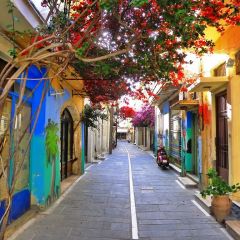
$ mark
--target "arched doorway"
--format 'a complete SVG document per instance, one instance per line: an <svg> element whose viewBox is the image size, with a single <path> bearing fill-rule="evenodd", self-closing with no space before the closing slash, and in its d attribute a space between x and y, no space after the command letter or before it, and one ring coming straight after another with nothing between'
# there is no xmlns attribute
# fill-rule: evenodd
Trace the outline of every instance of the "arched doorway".
<svg viewBox="0 0 240 240"><path fill-rule="evenodd" d="M61 116L61 173L60 171L61 176L61 180L63 180L68 177L72 174L72 170L73 152L73 119L68 109L66 108L63 112Z"/></svg>

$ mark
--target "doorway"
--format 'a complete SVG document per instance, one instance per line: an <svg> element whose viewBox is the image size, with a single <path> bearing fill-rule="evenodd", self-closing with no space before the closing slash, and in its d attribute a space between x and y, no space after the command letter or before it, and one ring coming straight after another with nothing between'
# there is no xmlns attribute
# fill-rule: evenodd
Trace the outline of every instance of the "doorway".
<svg viewBox="0 0 240 240"><path fill-rule="evenodd" d="M61 119L61 173L60 171L61 176L61 180L63 180L70 176L72 173L72 168L71 163L73 159L73 120L71 115L68 109L65 109L62 114Z"/></svg>
<svg viewBox="0 0 240 240"><path fill-rule="evenodd" d="M192 147L192 155L193 171L193 175L194 173L197 177L198 175L198 158L197 154L198 152L198 118L196 113L193 113L192 116Z"/></svg>
<svg viewBox="0 0 240 240"><path fill-rule="evenodd" d="M216 169L219 175L227 182L228 182L229 167L228 152L228 132L227 111L227 92L225 91L215 96L217 97L216 98Z"/></svg>

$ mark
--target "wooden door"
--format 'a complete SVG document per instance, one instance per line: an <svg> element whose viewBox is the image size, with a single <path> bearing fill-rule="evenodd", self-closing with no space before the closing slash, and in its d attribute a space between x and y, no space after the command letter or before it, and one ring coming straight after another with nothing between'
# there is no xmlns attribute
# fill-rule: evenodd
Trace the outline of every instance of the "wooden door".
<svg viewBox="0 0 240 240"><path fill-rule="evenodd" d="M63 180L71 175L71 163L73 159L73 120L70 113L67 109L65 109L61 117L61 180Z"/></svg>
<svg viewBox="0 0 240 240"><path fill-rule="evenodd" d="M227 92L225 91L215 96L217 97L216 98L216 168L219 174L227 183L228 181L229 168L228 151L228 132L227 111Z"/></svg>

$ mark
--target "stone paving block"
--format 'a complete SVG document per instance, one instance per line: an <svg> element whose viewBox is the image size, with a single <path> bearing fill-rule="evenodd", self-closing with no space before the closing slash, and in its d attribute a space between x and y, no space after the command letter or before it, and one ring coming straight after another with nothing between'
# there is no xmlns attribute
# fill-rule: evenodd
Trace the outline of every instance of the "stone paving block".
<svg viewBox="0 0 240 240"><path fill-rule="evenodd" d="M194 197L194 192L190 189L183 189L176 183L177 177L171 170L164 171L157 167L156 163L148 153L140 151L136 146L126 143L119 143L117 148L113 152L102 164L91 167L84 176L74 187L60 204L48 214L42 214L40 218L30 227L24 232L18 236L17 240L110 240L131 240L131 216L129 186L128 157L124 147L127 147L131 156L131 160L136 208L139 236L141 240L225 240L230 239L222 231L220 225L211 217L206 217L191 201Z"/></svg>
<svg viewBox="0 0 240 240"><path fill-rule="evenodd" d="M131 228L130 224L122 223L111 223L111 230L114 231L126 231L130 233L131 232Z"/></svg>

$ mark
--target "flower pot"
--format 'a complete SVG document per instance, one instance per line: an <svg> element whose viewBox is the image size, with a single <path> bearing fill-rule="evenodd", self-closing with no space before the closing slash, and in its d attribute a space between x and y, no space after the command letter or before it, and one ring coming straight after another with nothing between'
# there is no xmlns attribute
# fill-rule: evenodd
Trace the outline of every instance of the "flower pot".
<svg viewBox="0 0 240 240"><path fill-rule="evenodd" d="M219 196L214 196L212 197L211 210L213 214L218 222L222 222L230 213L232 204L231 198L230 200L229 195L223 195Z"/></svg>

